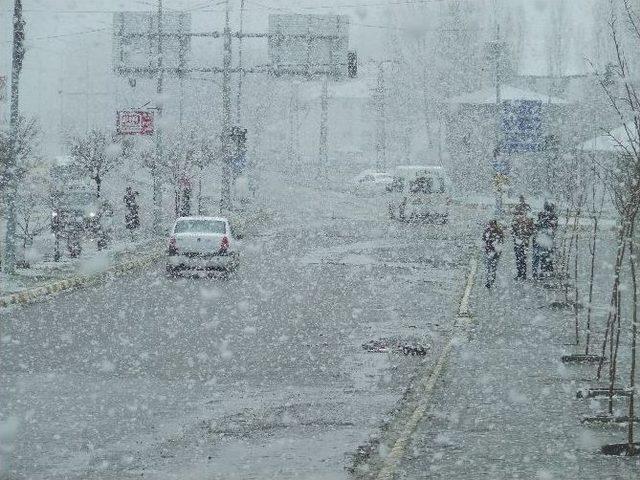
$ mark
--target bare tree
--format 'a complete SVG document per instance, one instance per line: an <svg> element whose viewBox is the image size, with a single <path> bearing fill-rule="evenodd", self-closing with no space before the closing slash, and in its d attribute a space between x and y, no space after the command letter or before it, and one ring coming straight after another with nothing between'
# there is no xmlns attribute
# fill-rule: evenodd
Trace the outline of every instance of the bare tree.
<svg viewBox="0 0 640 480"><path fill-rule="evenodd" d="M631 64L617 25L617 17L613 8L610 28L615 54L615 60L611 68L615 76L615 82L601 82L602 87L614 111L623 124L622 135L609 135L618 148L618 154L614 164L607 172L612 198L619 215L616 257L610 311L607 319L602 349L603 358L608 344L609 348L609 414L613 414L613 396L617 370L617 363L621 331L621 272L626 250L629 249L633 294L631 339L632 347L631 373L630 384L635 386L637 325L637 284L633 243L633 239L637 215L640 208L640 96L632 72L632 68L640 69L640 64ZM640 45L640 18L629 0L622 0L624 22L635 41L635 46L631 48L631 56L636 55ZM631 397L628 423L629 427L627 454L636 454L633 438L634 406L635 387L630 392ZM598 378L600 378L603 359L598 366Z"/></svg>
<svg viewBox="0 0 640 480"><path fill-rule="evenodd" d="M172 186L174 193L174 209L176 217L181 215L181 206L185 201L187 193L191 188L191 182L193 179L193 169L196 163L196 157L198 146L194 135L190 134L179 138L171 144L164 159L163 163L160 167L164 177L168 183Z"/></svg>
<svg viewBox="0 0 640 480"><path fill-rule="evenodd" d="M15 180L19 183L24 178L27 173L38 161L38 157L35 153L38 145L38 138L40 133L40 129L37 121L33 118L20 117L18 121L17 128L16 155L15 164L10 172L6 171L6 167L10 152L10 134L9 129L0 128L0 189L4 190L4 186L9 175L14 175Z"/></svg>
<svg viewBox="0 0 640 480"><path fill-rule="evenodd" d="M102 183L105 177L109 172L122 163L131 148L131 143L122 139L112 136L101 130L93 129L83 136L73 137L69 143L71 156L75 164L95 183L96 191L96 196L100 198Z"/></svg>
<svg viewBox="0 0 640 480"><path fill-rule="evenodd" d="M590 202L590 210L589 214L592 224L591 236L589 246L590 261L587 308L586 319L585 357L590 354L591 332L591 325L593 306L593 295L595 271L597 244L599 231L599 221L602 215L605 200L607 192L605 185L600 185L601 191L597 191L600 183L595 180L600 178L597 169L597 165L592 157L593 173L593 179L591 183Z"/></svg>
<svg viewBox="0 0 640 480"><path fill-rule="evenodd" d="M34 189L20 192L17 200L16 211L17 209L16 235L21 242L21 246L25 254L28 248L32 246L36 237L37 236L49 230L51 219L47 208L43 208L46 202L42 191L38 191ZM24 267L29 267L28 260L25 255Z"/></svg>

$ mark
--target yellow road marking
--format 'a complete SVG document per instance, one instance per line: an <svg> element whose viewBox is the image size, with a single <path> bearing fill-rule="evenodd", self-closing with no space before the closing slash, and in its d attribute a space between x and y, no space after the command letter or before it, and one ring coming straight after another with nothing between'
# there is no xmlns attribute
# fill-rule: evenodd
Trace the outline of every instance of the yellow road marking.
<svg viewBox="0 0 640 480"><path fill-rule="evenodd" d="M458 340L460 332L455 330L441 353L435 366L421 382L421 387L418 391L420 395L419 402L395 443L389 454L385 459L381 469L376 477L376 480L392 480L395 474L397 466L404 455L405 450L418 424L425 414L428 408L436 382L441 374L454 344ZM470 262L470 267L464 292L459 307L456 321L464 319L463 325L465 333L470 321L469 300L477 271L477 261L474 256Z"/></svg>

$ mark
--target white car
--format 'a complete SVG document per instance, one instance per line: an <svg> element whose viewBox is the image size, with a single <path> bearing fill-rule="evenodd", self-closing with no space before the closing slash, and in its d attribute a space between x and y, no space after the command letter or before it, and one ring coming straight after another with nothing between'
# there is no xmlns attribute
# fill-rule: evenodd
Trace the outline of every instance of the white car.
<svg viewBox="0 0 640 480"><path fill-rule="evenodd" d="M388 187L391 183L393 179L392 175L390 173L373 170L365 170L355 177L353 184L353 190L355 193L380 195L386 193Z"/></svg>
<svg viewBox="0 0 640 480"><path fill-rule="evenodd" d="M389 213L391 218L406 221L416 221L420 220L437 223L448 223L450 206L452 202L451 193L451 185L443 168L439 166L398 166L393 181L388 189L391 194L388 204Z"/></svg>
<svg viewBox="0 0 640 480"><path fill-rule="evenodd" d="M167 262L166 269L168 274L174 275L181 271L187 270L202 271L221 271L225 273L232 271L238 266L239 261L238 240L234 237L229 220L223 217L190 216L178 218L173 227L169 239L167 253Z"/></svg>

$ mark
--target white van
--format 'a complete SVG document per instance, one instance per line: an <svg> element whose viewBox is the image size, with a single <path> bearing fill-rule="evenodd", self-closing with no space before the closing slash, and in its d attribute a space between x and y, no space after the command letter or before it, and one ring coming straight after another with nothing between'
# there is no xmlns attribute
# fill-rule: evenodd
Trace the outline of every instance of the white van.
<svg viewBox="0 0 640 480"><path fill-rule="evenodd" d="M404 165L396 167L393 173L393 180L387 189L391 194L388 206L391 218L409 221L417 221L422 220L432 222L447 223L449 216L449 208L451 204L451 186L444 168L440 166L423 166Z"/></svg>

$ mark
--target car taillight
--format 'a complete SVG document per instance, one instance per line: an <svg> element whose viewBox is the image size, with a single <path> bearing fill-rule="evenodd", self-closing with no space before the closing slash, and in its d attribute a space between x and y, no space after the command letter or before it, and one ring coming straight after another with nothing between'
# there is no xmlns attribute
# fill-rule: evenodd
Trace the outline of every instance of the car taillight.
<svg viewBox="0 0 640 480"><path fill-rule="evenodd" d="M168 254L171 255L175 255L178 253L177 242L175 236L171 236L169 240L168 249Z"/></svg>
<svg viewBox="0 0 640 480"><path fill-rule="evenodd" d="M229 240L227 236L223 236L221 241L220 248L220 252L225 252L228 250L229 246Z"/></svg>

